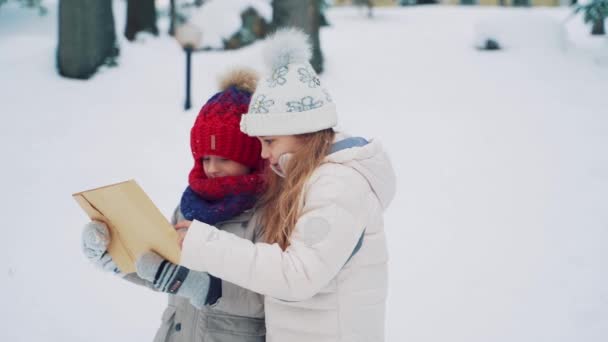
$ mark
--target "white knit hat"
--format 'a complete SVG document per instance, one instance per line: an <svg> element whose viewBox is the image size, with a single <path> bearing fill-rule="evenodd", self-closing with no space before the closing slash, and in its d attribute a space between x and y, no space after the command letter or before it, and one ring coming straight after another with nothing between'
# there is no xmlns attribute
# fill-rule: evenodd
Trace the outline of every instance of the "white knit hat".
<svg viewBox="0 0 608 342"><path fill-rule="evenodd" d="M306 33L292 28L279 30L267 40L264 51L265 61L271 69L270 74L261 78L253 95L249 108L248 113L242 116L240 125L241 131L251 136L262 136L293 135L320 131L337 125L337 115L335 107L329 94L321 85L319 78L309 62L311 55L311 49Z"/></svg>

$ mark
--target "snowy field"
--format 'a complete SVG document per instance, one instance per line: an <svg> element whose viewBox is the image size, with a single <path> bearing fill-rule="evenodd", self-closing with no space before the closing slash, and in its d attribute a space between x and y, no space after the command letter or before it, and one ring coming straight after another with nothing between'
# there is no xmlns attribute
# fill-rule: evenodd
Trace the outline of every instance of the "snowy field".
<svg viewBox="0 0 608 342"><path fill-rule="evenodd" d="M398 174L398 196L385 216L390 252L390 289L386 340L390 342L502 342L603 342L608 340L608 38L591 38L579 17L566 22L570 9L509 9L470 7L429 6L377 10L373 21L351 8L333 9L327 14L332 26L321 31L327 71L322 78L338 106L342 130L382 140L392 157ZM158 325L166 297L95 270L80 253L80 230L86 219L70 193L135 177L167 217L177 203L191 167L188 132L200 107L215 90L215 77L231 65L261 66L260 43L235 52L198 53L194 57L193 110L183 112L184 56L172 38L144 36L133 44L121 40L119 67L103 70L88 81L60 79L54 68L57 7L47 0L50 8L45 18L11 4L0 7L0 154L2 158L0 205L3 221L0 255L0 341L150 341ZM476 38L488 32L499 32L508 49L498 52L480 52L473 48ZM125 3L117 0L114 7L119 36L124 27ZM164 33L168 23L160 21Z"/></svg>

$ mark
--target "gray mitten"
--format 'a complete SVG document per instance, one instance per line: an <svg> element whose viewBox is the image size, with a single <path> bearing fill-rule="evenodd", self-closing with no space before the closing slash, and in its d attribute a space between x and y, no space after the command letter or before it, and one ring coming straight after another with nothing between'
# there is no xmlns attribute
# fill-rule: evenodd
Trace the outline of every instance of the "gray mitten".
<svg viewBox="0 0 608 342"><path fill-rule="evenodd" d="M171 263L154 252L148 252L139 257L136 263L137 274L143 279L147 280L152 283L157 290L190 299L191 304L200 309L205 303L210 285L210 276L205 272L192 271L185 267Z"/></svg>
<svg viewBox="0 0 608 342"><path fill-rule="evenodd" d="M84 226L82 234L82 247L84 255L95 265L106 271L112 272L120 276L125 276L118 268L107 251L107 248L110 242L110 235L106 226L103 222L95 221L91 221Z"/></svg>

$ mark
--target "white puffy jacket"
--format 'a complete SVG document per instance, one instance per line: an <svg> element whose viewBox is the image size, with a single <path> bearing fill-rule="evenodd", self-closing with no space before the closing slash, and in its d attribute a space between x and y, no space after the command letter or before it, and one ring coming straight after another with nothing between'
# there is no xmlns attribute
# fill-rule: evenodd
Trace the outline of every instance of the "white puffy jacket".
<svg viewBox="0 0 608 342"><path fill-rule="evenodd" d="M385 310L387 291L387 249L383 221L383 212L395 195L395 175L389 159L377 141L366 142L350 147L345 135L337 135L334 146L338 151L328 155L324 163L313 173L304 190L303 209L290 240L291 244L284 252L277 244L254 243L198 221L192 223L183 245L181 264L192 269L206 271L224 280L265 295L267 342L330 342L368 342L384 341ZM346 146L340 141L347 141Z"/></svg>

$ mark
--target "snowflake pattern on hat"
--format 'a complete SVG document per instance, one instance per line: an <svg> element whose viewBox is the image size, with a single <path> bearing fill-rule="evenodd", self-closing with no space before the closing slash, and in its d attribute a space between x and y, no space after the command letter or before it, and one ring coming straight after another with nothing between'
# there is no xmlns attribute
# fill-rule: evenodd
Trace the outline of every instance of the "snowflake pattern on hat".
<svg viewBox="0 0 608 342"><path fill-rule="evenodd" d="M309 37L300 30L292 28L278 30L269 37L264 49L263 53L267 68L267 74L262 78L262 82L258 83L250 105L248 115L242 116L240 130L250 136L269 136L310 133L337 126L338 121L336 107L327 90L323 87L322 82L309 61L312 55Z"/></svg>
<svg viewBox="0 0 608 342"><path fill-rule="evenodd" d="M289 70L287 66L283 66L274 70L270 78L267 79L267 80L269 87L273 88L277 86L278 85L284 85L287 81L286 76Z"/></svg>
<svg viewBox="0 0 608 342"><path fill-rule="evenodd" d="M274 101L271 99L266 99L266 95L260 94L255 97L255 98L252 103L250 112L255 113L267 113L269 112L269 108L270 106L274 105Z"/></svg>
<svg viewBox="0 0 608 342"><path fill-rule="evenodd" d="M298 73L300 76L299 80L304 83L308 85L309 88L315 88L319 86L320 86L320 81L316 74L312 71L307 68L301 67L303 68L298 68Z"/></svg>
<svg viewBox="0 0 608 342"><path fill-rule="evenodd" d="M309 96L305 96L299 101L291 101L287 102L288 112L301 112L321 107L323 105L323 101L321 100L316 101L313 97Z"/></svg>

